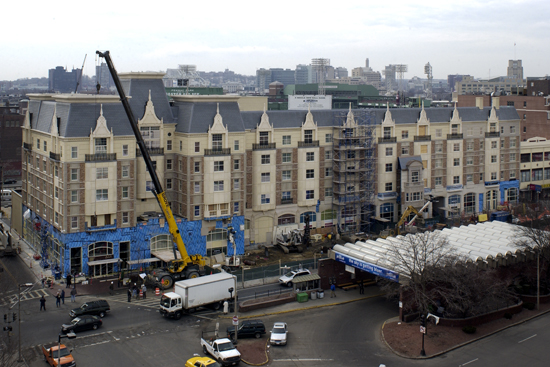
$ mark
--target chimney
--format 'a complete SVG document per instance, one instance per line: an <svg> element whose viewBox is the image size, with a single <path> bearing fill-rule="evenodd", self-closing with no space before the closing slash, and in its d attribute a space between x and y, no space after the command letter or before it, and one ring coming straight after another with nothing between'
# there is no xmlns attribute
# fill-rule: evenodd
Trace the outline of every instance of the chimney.
<svg viewBox="0 0 550 367"><path fill-rule="evenodd" d="M492 105L493 105L495 109L499 109L500 106L499 97L493 97L492 100Z"/></svg>
<svg viewBox="0 0 550 367"><path fill-rule="evenodd" d="M483 110L483 97L476 97L476 107L477 107L482 110Z"/></svg>

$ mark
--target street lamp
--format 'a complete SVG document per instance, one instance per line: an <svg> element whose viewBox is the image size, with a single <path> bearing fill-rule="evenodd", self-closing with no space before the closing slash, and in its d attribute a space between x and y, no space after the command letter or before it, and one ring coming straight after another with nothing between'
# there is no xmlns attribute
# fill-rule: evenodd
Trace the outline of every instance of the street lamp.
<svg viewBox="0 0 550 367"><path fill-rule="evenodd" d="M24 284L19 284L18 303L18 311L19 315L18 322L18 335L19 333L18 342L18 351L19 353L18 362L22 362L21 351L21 299L21 289L22 287L26 288L30 288L34 285L31 283L26 283Z"/></svg>
<svg viewBox="0 0 550 367"><path fill-rule="evenodd" d="M60 342L62 338L65 338L72 339L76 338L76 334L74 332L70 332L65 335L62 335L60 332L58 339L58 348L57 352L58 356L58 361L57 366L61 366L60 361L61 354L60 347Z"/></svg>
<svg viewBox="0 0 550 367"><path fill-rule="evenodd" d="M234 275L235 286L234 288L232 287L227 290L230 292L231 297L233 297L233 290L235 291L234 302L233 300L234 305L235 317L234 317L237 321L237 325L234 325L235 337L235 344L237 344L238 340L238 316L237 312L238 308L237 303L237 279Z"/></svg>

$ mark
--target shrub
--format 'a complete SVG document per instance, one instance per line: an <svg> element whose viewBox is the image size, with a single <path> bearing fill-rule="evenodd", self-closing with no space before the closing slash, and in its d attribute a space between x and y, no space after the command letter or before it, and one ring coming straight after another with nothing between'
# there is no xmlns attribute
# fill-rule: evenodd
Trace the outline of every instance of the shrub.
<svg viewBox="0 0 550 367"><path fill-rule="evenodd" d="M527 302L523 304L523 307L529 310L533 310L535 307L535 303L531 302Z"/></svg>
<svg viewBox="0 0 550 367"><path fill-rule="evenodd" d="M476 327L474 326L465 326L462 328L463 332L464 332L468 334L472 334L476 332Z"/></svg>
<svg viewBox="0 0 550 367"><path fill-rule="evenodd" d="M511 319L513 315L514 314L509 313L505 313L504 316L505 319Z"/></svg>

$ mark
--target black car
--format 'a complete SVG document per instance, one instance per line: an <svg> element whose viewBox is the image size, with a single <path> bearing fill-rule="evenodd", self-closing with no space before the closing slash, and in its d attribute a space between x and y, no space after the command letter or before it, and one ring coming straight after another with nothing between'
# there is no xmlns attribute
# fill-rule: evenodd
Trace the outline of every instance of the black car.
<svg viewBox="0 0 550 367"><path fill-rule="evenodd" d="M241 323L238 327L238 331L237 338L247 337L253 337L259 338L266 333L264 323L260 320L246 320ZM234 339L235 331L235 327L233 326L227 328L227 334L229 339Z"/></svg>
<svg viewBox="0 0 550 367"><path fill-rule="evenodd" d="M70 324L63 324L61 330L64 333L73 332L77 332L85 330L95 330L102 325L102 321L99 317L95 316L87 315L88 316L77 317L72 320Z"/></svg>
<svg viewBox="0 0 550 367"><path fill-rule="evenodd" d="M75 317L85 315L96 315L100 317L104 317L110 310L110 306L106 300L99 300L95 301L92 301L85 303L78 308L74 309L70 311L70 316L74 318Z"/></svg>
<svg viewBox="0 0 550 367"><path fill-rule="evenodd" d="M4 182L4 184L16 184L17 182L17 180L15 179L6 179Z"/></svg>

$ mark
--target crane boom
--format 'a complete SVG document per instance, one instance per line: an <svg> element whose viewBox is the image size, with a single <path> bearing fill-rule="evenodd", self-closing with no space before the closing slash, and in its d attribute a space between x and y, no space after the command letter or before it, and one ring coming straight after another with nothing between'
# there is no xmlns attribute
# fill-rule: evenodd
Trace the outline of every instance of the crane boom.
<svg viewBox="0 0 550 367"><path fill-rule="evenodd" d="M170 267L171 272L183 271L186 266L192 263L195 264L204 265L204 261L200 255L189 256L166 197L166 196L155 170L154 166L144 140L138 127L137 121L135 118L123 89L119 78L113 63L110 57L109 51L102 52L96 51L99 56L105 59L110 72L112 76L117 90L124 108L129 120L138 145L153 183L156 197L165 217L169 227L169 231L181 255L182 259L178 261L174 261Z"/></svg>

